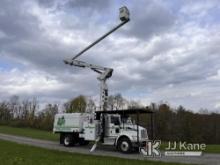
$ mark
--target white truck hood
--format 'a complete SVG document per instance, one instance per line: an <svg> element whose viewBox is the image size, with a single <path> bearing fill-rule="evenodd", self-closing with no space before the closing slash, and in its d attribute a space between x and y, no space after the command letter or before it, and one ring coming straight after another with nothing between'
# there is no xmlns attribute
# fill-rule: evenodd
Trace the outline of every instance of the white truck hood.
<svg viewBox="0 0 220 165"><path fill-rule="evenodd" d="M143 127L138 125L138 126L135 124L124 124L124 126L123 133L127 133L134 137L137 137L137 127L139 130L139 138L142 139L148 139L147 130L147 129ZM122 127L123 129L123 126Z"/></svg>

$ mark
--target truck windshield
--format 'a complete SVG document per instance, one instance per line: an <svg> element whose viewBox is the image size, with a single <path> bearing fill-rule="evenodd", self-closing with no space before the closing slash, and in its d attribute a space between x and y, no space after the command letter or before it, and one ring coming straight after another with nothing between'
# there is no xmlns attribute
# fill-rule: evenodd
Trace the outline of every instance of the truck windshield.
<svg viewBox="0 0 220 165"><path fill-rule="evenodd" d="M119 117L115 116L111 116L111 123L113 123L115 125L120 125L120 122Z"/></svg>
<svg viewBox="0 0 220 165"><path fill-rule="evenodd" d="M134 124L131 119L130 117L125 117L127 118L122 118L123 123L125 123L129 125L133 125Z"/></svg>
<svg viewBox="0 0 220 165"><path fill-rule="evenodd" d="M128 118L127 119L126 123L132 125L133 124L131 118L130 117Z"/></svg>

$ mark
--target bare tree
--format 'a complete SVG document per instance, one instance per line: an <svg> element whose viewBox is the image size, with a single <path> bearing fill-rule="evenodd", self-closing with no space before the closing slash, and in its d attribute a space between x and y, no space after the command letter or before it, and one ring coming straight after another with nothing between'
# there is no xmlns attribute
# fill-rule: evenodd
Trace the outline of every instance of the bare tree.
<svg viewBox="0 0 220 165"><path fill-rule="evenodd" d="M13 115L14 114L10 113L9 104L5 101L4 101L0 103L0 121L4 122L7 121L9 121L12 117L13 119Z"/></svg>
<svg viewBox="0 0 220 165"><path fill-rule="evenodd" d="M19 117L20 113L20 106L19 97L16 95L15 95L11 97L9 103L9 110L12 115L13 113L13 118L15 118Z"/></svg>
<svg viewBox="0 0 220 165"><path fill-rule="evenodd" d="M88 98L87 101L86 108L86 112L91 113L95 111L96 110L96 106L94 101L90 98Z"/></svg>
<svg viewBox="0 0 220 165"><path fill-rule="evenodd" d="M127 101L126 99L122 97L122 95L118 93L119 94L109 96L108 101L109 109L112 110L116 110L123 109L125 106L127 102Z"/></svg>
<svg viewBox="0 0 220 165"><path fill-rule="evenodd" d="M86 110L86 100L85 96L81 95L77 97L76 97L63 105L66 107L65 112L69 113L78 112L85 112Z"/></svg>
<svg viewBox="0 0 220 165"><path fill-rule="evenodd" d="M132 100L128 102L128 109L141 108L143 108L143 104L142 106L139 102Z"/></svg>

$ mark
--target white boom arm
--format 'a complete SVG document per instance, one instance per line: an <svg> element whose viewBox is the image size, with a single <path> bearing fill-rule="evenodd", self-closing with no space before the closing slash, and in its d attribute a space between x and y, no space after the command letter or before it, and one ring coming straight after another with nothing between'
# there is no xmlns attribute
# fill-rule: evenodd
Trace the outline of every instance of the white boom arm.
<svg viewBox="0 0 220 165"><path fill-rule="evenodd" d="M105 34L89 45L77 54L71 59L67 60L64 60L64 63L67 64L85 68L86 67L91 69L96 72L100 74L101 75L97 77L98 79L101 83L100 104L100 110L106 110L107 108L108 90L107 83L106 85L106 80L112 76L113 69L112 68L108 68L95 65L86 63L86 62L75 60L77 58L87 51L95 45L101 41L115 31L121 27L125 24L130 21L129 15L130 15L129 11L126 6L124 6L119 9L119 17L121 21L122 22Z"/></svg>
<svg viewBox="0 0 220 165"><path fill-rule="evenodd" d="M77 60L73 60L72 59L68 60L64 60L64 63L73 66L81 67L85 68L89 68L94 71L100 74L97 78L101 83L100 92L100 110L105 110L107 109L108 95L108 88L106 82L106 80L112 76L113 69L111 68L102 67L97 65L89 64L85 62Z"/></svg>

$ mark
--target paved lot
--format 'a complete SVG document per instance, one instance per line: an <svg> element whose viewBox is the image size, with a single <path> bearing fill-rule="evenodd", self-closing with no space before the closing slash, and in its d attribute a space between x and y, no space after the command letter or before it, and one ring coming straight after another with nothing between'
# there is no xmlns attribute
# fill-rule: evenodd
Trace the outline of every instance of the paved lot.
<svg viewBox="0 0 220 165"><path fill-rule="evenodd" d="M146 158L141 155L141 154L137 153L127 154L123 154L116 151L115 148L111 147L103 146L98 146L95 152L91 153L89 151L91 147L91 145L82 147L81 146L69 147L65 147L61 145L58 144L58 142L55 142L43 140L34 139L25 137L13 136L14 135L1 134L0 132L0 139L5 140L16 142L22 144L26 144L39 147L56 150L65 151L74 153L78 153L94 155L109 156L124 158L131 159L138 159L143 160L145 159L157 161L172 162L186 163L193 164L197 164L216 165L220 165L220 154L204 154L203 156L199 157L167 157L163 156L160 158Z"/></svg>

